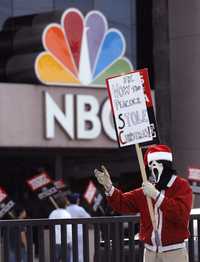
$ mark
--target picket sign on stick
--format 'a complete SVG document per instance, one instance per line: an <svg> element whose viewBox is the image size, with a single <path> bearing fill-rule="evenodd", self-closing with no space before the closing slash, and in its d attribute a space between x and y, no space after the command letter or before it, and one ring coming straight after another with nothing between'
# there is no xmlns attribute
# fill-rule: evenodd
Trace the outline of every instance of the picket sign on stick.
<svg viewBox="0 0 200 262"><path fill-rule="evenodd" d="M49 197L49 198L51 202L57 210L59 207L58 205L52 196Z"/></svg>
<svg viewBox="0 0 200 262"><path fill-rule="evenodd" d="M1 205L0 210L0 219L2 219L7 213L11 218L15 218L13 211L13 206L14 208L15 204L9 197L7 193L4 189L0 187L0 207Z"/></svg>
<svg viewBox="0 0 200 262"><path fill-rule="evenodd" d="M108 78L106 81L109 96L114 119L114 122L119 146L122 147L133 145L135 145L140 168L143 181L147 181L147 177L143 158L142 151L139 145L141 143L148 142L153 140L152 132L149 119L145 94L145 87L143 77L145 72L143 68L141 71L139 70L125 74ZM147 202L151 220L153 227L156 233L156 226L154 212L151 198L147 197Z"/></svg>
<svg viewBox="0 0 200 262"><path fill-rule="evenodd" d="M135 146L137 154L138 159L141 172L143 182L147 181L147 177L145 168L144 163L142 152L140 147L139 144L136 144ZM156 231L156 223L154 213L153 207L151 199L152 198L146 197L150 215L154 231L155 229Z"/></svg>
<svg viewBox="0 0 200 262"><path fill-rule="evenodd" d="M37 175L32 177L26 181L27 184L31 191L35 192L35 193L40 200L48 198L53 205L56 209L59 208L59 207L54 198L53 199L53 195L57 193L58 191L52 180L46 172L41 172L41 173Z"/></svg>
<svg viewBox="0 0 200 262"><path fill-rule="evenodd" d="M14 216L13 212L9 211L11 212L8 212L9 216L13 219L16 219L15 214Z"/></svg>

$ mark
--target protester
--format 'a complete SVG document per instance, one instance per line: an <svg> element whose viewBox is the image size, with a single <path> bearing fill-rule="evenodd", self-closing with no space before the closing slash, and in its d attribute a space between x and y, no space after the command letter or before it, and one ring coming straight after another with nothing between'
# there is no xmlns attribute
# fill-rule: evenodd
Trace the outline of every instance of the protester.
<svg viewBox="0 0 200 262"><path fill-rule="evenodd" d="M9 240L10 238L9 244L10 248L9 253L9 262L13 262L17 261L17 249L18 245L20 248L20 252L21 258L20 262L26 262L27 260L27 241L25 229L23 229L20 232L19 239L18 236L18 229L15 227L11 227L9 231ZM16 215L15 219L25 219L27 218L27 214L26 210L20 207L17 207L15 210L15 215ZM21 243L18 243L19 242Z"/></svg>
<svg viewBox="0 0 200 262"><path fill-rule="evenodd" d="M95 169L94 172L99 183L104 187L108 202L114 210L121 213L132 214L140 212L140 239L145 243L144 260L146 262L188 262L188 256L184 240L189 237L188 225L192 203L192 191L187 180L177 176L175 171L172 167L172 162L173 162L171 149L165 145L155 145L148 148L144 155L144 162L147 173L148 181L143 182L142 187L129 192L123 193L112 185L109 173L103 165L101 170ZM156 230L153 230L153 228L147 204L146 196L147 197L151 198L153 202L156 225Z"/></svg>
<svg viewBox="0 0 200 262"><path fill-rule="evenodd" d="M69 203L66 210L69 212L72 218L87 218L91 217L89 213L82 207L78 204L80 204L80 195L77 193L73 193L67 196ZM78 250L79 262L83 262L84 261L83 254L83 236L82 225L78 225Z"/></svg>
<svg viewBox="0 0 200 262"><path fill-rule="evenodd" d="M61 198L56 200L59 207L51 212L49 216L49 219L70 219L71 217L71 216L68 211L67 213L66 206L67 202L65 198ZM56 261L64 261L62 260L61 259L61 227L60 225L56 225L55 228L55 232L56 250ZM71 225L67 225L67 262L69 262L71 261L71 257L72 239L72 232Z"/></svg>

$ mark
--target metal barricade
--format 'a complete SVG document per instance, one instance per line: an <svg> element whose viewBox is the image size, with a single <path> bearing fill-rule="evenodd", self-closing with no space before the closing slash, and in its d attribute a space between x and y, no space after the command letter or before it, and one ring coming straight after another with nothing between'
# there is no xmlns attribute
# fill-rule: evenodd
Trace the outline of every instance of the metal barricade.
<svg viewBox="0 0 200 262"><path fill-rule="evenodd" d="M67 260L67 237L66 226L72 225L72 241L71 256L73 262L79 262L79 227L82 226L82 234L83 254L84 262L99 262L106 261L110 262L114 261L119 262L134 262L139 253L138 252L138 247L142 252L142 247L139 247L138 242L134 239L135 231L135 225L139 223L139 218L136 216L118 216L114 217L98 217L78 219L59 219L51 220L47 219L21 220L3 220L0 222L0 226L2 249L2 255L1 262L9 262L10 251L14 238L16 243L14 253L16 262L21 262L21 260L24 250L20 243L20 236L21 232L25 233L27 240L27 248L26 253L28 262L56 262L56 245L55 226L59 224L61 235L61 261L66 262Z"/></svg>
<svg viewBox="0 0 200 262"><path fill-rule="evenodd" d="M47 219L21 220L0 220L1 243L1 258L0 262L8 262L10 254L11 247L16 241L15 251L14 253L16 262L20 262L23 254L23 248L20 244L20 236L21 232L25 233L27 241L27 246L26 253L28 262L56 262L56 255L55 226L60 224L61 240L61 261L66 262L67 260L67 237L66 226L71 224L72 230L72 242L71 257L73 262L79 262L79 245L78 227L82 225L82 238L84 262L142 262L143 258L143 244L135 237L137 232L137 226L139 222L139 216L117 216L115 217L98 217L79 219L61 219L51 220ZM187 243L190 262L200 262L200 215L191 215L189 228L191 235Z"/></svg>
<svg viewBox="0 0 200 262"><path fill-rule="evenodd" d="M189 230L190 232L190 237L188 240L188 245L189 261L192 262L199 262L200 260L200 214L196 215L191 215L190 218Z"/></svg>

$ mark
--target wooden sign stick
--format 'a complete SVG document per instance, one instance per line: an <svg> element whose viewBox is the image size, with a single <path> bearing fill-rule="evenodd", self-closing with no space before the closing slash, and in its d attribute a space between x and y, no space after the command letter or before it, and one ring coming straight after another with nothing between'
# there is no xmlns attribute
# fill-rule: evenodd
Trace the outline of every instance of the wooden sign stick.
<svg viewBox="0 0 200 262"><path fill-rule="evenodd" d="M13 219L17 219L16 218L12 211L10 211L8 212L9 216Z"/></svg>
<svg viewBox="0 0 200 262"><path fill-rule="evenodd" d="M139 163L140 168L143 181L143 182L147 181L147 177L145 168L144 163L142 151L139 145L140 144L135 144L137 155ZM147 197L145 198L147 198L147 202L148 206L151 219L154 231L156 231L156 223L154 213L153 206L151 198Z"/></svg>
<svg viewBox="0 0 200 262"><path fill-rule="evenodd" d="M51 202L57 210L59 207L58 205L52 196L49 197L49 198Z"/></svg>

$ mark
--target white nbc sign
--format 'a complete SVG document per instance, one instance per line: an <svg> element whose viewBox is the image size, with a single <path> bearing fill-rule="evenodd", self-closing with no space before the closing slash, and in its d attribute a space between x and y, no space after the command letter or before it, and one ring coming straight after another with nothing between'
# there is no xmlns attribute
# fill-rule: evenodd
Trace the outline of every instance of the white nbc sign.
<svg viewBox="0 0 200 262"><path fill-rule="evenodd" d="M150 129L150 125L145 99L143 83L139 72L132 72L127 74L109 78L107 80L107 86L110 99L115 122L119 146L123 147L126 146L145 142L153 140L152 133Z"/></svg>

